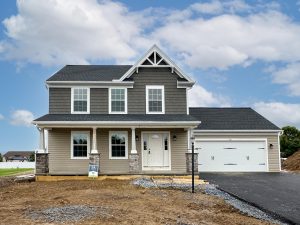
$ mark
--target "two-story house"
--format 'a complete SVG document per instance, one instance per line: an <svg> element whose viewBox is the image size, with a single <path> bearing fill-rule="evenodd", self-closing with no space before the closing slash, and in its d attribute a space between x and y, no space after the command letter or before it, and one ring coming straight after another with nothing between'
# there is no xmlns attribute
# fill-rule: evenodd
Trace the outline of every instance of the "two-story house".
<svg viewBox="0 0 300 225"><path fill-rule="evenodd" d="M200 171L280 171L279 146L279 139L280 129L250 108L188 108L188 92L193 86L195 82L188 76L166 55L157 46L153 46L135 65L69 65L64 67L48 79L46 83L49 94L49 113L33 121L40 131L40 144L37 156L36 174L61 175L86 175L88 171L88 165L91 160L99 164L99 174L185 174L191 172L191 137L194 137L197 153L195 157ZM47 130L48 145L45 146L44 130Z"/></svg>

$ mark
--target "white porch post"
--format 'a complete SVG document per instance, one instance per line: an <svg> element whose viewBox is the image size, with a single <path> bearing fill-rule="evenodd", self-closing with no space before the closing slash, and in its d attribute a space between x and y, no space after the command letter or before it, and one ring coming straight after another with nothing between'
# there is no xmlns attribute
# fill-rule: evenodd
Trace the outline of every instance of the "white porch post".
<svg viewBox="0 0 300 225"><path fill-rule="evenodd" d="M188 153L191 153L192 151L191 147L192 149L191 144L192 131L191 127L190 130L189 128L187 134L188 132Z"/></svg>
<svg viewBox="0 0 300 225"><path fill-rule="evenodd" d="M92 148L91 153L96 154L98 153L97 146L97 128L95 127L93 127L93 133L92 144Z"/></svg>
<svg viewBox="0 0 300 225"><path fill-rule="evenodd" d="M38 128L39 132L39 144L38 153L43 153L47 152L45 150L44 132L44 128Z"/></svg>
<svg viewBox="0 0 300 225"><path fill-rule="evenodd" d="M131 130L132 130L131 137L132 141L131 139L131 154L137 154L136 146L136 142L135 137L136 139L135 127L132 127Z"/></svg>

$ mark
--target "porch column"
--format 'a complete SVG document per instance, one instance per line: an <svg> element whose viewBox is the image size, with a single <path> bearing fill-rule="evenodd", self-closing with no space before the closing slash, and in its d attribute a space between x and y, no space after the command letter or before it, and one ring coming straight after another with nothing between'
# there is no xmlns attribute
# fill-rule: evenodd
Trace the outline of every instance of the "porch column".
<svg viewBox="0 0 300 225"><path fill-rule="evenodd" d="M131 130L132 130L131 137L132 137L131 140L132 138L131 143L131 154L137 154L136 145L136 138L135 127L132 127Z"/></svg>
<svg viewBox="0 0 300 225"><path fill-rule="evenodd" d="M97 146L97 129L95 126L93 129L92 147L91 153L93 154L97 154L98 153Z"/></svg>
<svg viewBox="0 0 300 225"><path fill-rule="evenodd" d="M97 149L97 127L93 127L92 143L92 147L91 152L89 156L89 172L88 176L93 178L98 177L98 175L100 172L100 154Z"/></svg>
<svg viewBox="0 0 300 225"><path fill-rule="evenodd" d="M45 140L44 133L44 128L38 128L39 132L39 145L38 152L41 153L46 153L45 148L45 142L44 138Z"/></svg>
<svg viewBox="0 0 300 225"><path fill-rule="evenodd" d="M132 130L131 135L131 150L129 156L129 169L130 173L138 173L139 171L139 156L136 149L136 138L135 127L132 127L131 130Z"/></svg>
<svg viewBox="0 0 300 225"><path fill-rule="evenodd" d="M35 155L35 163L36 161L35 168L35 174L38 175L44 175L48 174L49 170L48 159L48 153L46 153L45 147L45 143L44 128L38 128L39 132L39 147Z"/></svg>

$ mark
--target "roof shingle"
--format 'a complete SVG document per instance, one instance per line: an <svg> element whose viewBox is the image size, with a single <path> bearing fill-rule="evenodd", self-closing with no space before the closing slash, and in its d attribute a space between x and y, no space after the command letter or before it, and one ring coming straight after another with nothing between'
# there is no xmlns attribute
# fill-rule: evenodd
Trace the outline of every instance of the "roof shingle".
<svg viewBox="0 0 300 225"><path fill-rule="evenodd" d="M279 130L281 129L252 109L250 108L215 108L201 107L195 108L191 107L190 110L190 115L191 115L202 122L196 129L203 130Z"/></svg>

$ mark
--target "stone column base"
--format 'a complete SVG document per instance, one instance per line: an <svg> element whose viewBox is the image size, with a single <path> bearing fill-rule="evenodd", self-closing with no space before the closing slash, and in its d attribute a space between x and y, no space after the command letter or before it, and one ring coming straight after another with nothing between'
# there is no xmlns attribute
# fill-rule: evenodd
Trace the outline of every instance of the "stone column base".
<svg viewBox="0 0 300 225"><path fill-rule="evenodd" d="M99 166L98 167L98 173L100 173L100 153L90 153L89 158L89 165Z"/></svg>
<svg viewBox="0 0 300 225"><path fill-rule="evenodd" d="M139 172L139 154L130 154L129 157L129 172L131 173L135 173Z"/></svg>
<svg viewBox="0 0 300 225"><path fill-rule="evenodd" d="M186 153L186 165L187 173L191 173L192 171L192 153ZM194 172L198 172L198 153L194 153Z"/></svg>
<svg viewBox="0 0 300 225"><path fill-rule="evenodd" d="M48 153L36 153L35 156L36 163L35 168L35 174L40 175L47 175L49 172L49 164Z"/></svg>

